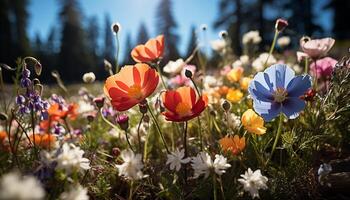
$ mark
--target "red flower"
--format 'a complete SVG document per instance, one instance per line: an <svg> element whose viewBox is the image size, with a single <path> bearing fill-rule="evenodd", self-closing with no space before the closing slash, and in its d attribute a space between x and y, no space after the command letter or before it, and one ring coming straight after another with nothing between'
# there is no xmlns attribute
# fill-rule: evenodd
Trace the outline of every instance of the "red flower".
<svg viewBox="0 0 350 200"><path fill-rule="evenodd" d="M162 113L166 118L166 120L171 121L179 122L183 121L187 121L195 117L199 116L202 111L207 107L208 100L207 96L200 96L197 100L197 96L194 89L190 87L185 86L181 87L174 91L167 91L162 95L164 107L168 110Z"/></svg>
<svg viewBox="0 0 350 200"><path fill-rule="evenodd" d="M147 64L141 64L139 63L134 66L130 65L123 67L120 72L107 78L104 86L104 90L105 94L109 97L114 108L119 111L123 111L127 110L131 108L135 105L141 102L153 93L157 86L159 81L159 76L155 69L150 68Z"/></svg>
<svg viewBox="0 0 350 200"><path fill-rule="evenodd" d="M136 62L141 63L141 62L145 63L154 61L162 56L164 52L164 36L162 35L160 35L155 38L153 38L149 40L144 44L137 45L132 51L131 54L132 57Z"/></svg>

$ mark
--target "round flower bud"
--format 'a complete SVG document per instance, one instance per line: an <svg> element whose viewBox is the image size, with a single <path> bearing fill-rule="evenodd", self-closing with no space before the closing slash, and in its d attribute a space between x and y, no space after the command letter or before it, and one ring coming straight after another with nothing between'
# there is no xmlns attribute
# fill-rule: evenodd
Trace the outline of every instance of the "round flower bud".
<svg viewBox="0 0 350 200"><path fill-rule="evenodd" d="M227 101L226 100L222 103L222 107L225 111L229 111L231 107L231 104Z"/></svg>
<svg viewBox="0 0 350 200"><path fill-rule="evenodd" d="M28 78L22 78L20 83L22 88L28 88L31 84L32 83L30 79Z"/></svg>
<svg viewBox="0 0 350 200"><path fill-rule="evenodd" d="M9 118L8 117L5 113L1 112L0 113L0 119L1 121L5 121Z"/></svg>
<svg viewBox="0 0 350 200"><path fill-rule="evenodd" d="M118 116L117 117L117 122L122 130L127 130L129 126L128 120L129 122L129 118L126 114L122 114Z"/></svg>
<svg viewBox="0 0 350 200"><path fill-rule="evenodd" d="M83 81L86 83L93 83L94 82L96 78L94 73L92 72L88 72L90 73L85 73L83 76Z"/></svg>
<svg viewBox="0 0 350 200"><path fill-rule="evenodd" d="M148 109L146 105L144 104L139 104L139 109L142 114L146 114L148 111Z"/></svg>
<svg viewBox="0 0 350 200"><path fill-rule="evenodd" d="M21 105L25 103L25 97L23 95L19 95L17 96L15 102L16 100L16 104Z"/></svg>
<svg viewBox="0 0 350 200"><path fill-rule="evenodd" d="M112 154L114 157L118 157L120 154L120 149L118 147L114 147L112 150Z"/></svg>
<svg viewBox="0 0 350 200"><path fill-rule="evenodd" d="M120 31L121 27L119 23L113 23L111 27L111 28L114 33L115 34L116 34Z"/></svg>
<svg viewBox="0 0 350 200"><path fill-rule="evenodd" d="M286 27L288 26L288 21L287 21L283 19L279 18L278 20L277 18L275 25L275 29L279 32L283 31L285 28Z"/></svg>
<svg viewBox="0 0 350 200"><path fill-rule="evenodd" d="M23 68L22 74L23 78L29 78L30 76L30 69L29 71L26 67L24 70Z"/></svg>
<svg viewBox="0 0 350 200"><path fill-rule="evenodd" d="M228 34L229 33L225 30L221 31L220 30L219 36L224 39L227 38Z"/></svg>
<svg viewBox="0 0 350 200"><path fill-rule="evenodd" d="M96 97L98 98L94 98L93 100L96 105L99 109L103 107L105 99L104 97Z"/></svg>
<svg viewBox="0 0 350 200"><path fill-rule="evenodd" d="M186 69L185 74L186 77L188 78L192 78L193 75L191 71Z"/></svg>

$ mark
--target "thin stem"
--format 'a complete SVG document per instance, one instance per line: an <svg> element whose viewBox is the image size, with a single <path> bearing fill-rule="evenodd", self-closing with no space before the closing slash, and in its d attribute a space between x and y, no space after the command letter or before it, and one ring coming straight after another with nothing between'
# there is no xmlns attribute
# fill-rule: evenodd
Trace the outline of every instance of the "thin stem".
<svg viewBox="0 0 350 200"><path fill-rule="evenodd" d="M116 73L120 72L119 71L119 62L118 64L119 57L118 59L119 55L119 40L118 33L115 33L116 43L116 54L115 61L116 69Z"/></svg>
<svg viewBox="0 0 350 200"><path fill-rule="evenodd" d="M214 172L212 176L213 178L213 190L214 200L217 200L217 186L216 179L216 175Z"/></svg>
<svg viewBox="0 0 350 200"><path fill-rule="evenodd" d="M197 118L198 122L199 131L200 145L200 150L203 151L203 139L202 134L201 123L199 115Z"/></svg>
<svg viewBox="0 0 350 200"><path fill-rule="evenodd" d="M132 200L133 193L133 189L134 183L132 180L131 183L129 193L128 200Z"/></svg>
<svg viewBox="0 0 350 200"><path fill-rule="evenodd" d="M317 59L314 60L315 66L315 72L314 70L315 77L314 81L315 91L317 91L318 87L318 73L317 75L318 68L317 63Z"/></svg>
<svg viewBox="0 0 350 200"><path fill-rule="evenodd" d="M160 76L162 84L165 90L169 90L168 89L163 78L163 76L158 62L157 61L156 66L157 70Z"/></svg>
<svg viewBox="0 0 350 200"><path fill-rule="evenodd" d="M157 129L159 134L160 134L163 144L168 154L170 154L170 152L168 148L163 134L162 133L159 125L156 118L155 117L149 105L148 106L148 102L146 105L148 109L148 110L150 113L154 123L155 123Z"/></svg>
<svg viewBox="0 0 350 200"><path fill-rule="evenodd" d="M188 157L187 142L187 133L188 123L189 122L185 121L184 126L183 142L184 152L184 158L186 159ZM185 183L187 186L187 165L184 166L184 171Z"/></svg>
<svg viewBox="0 0 350 200"><path fill-rule="evenodd" d="M225 196L223 188L222 179L220 175L219 177L219 181L220 187L222 198L224 200L225 200Z"/></svg>
<svg viewBox="0 0 350 200"><path fill-rule="evenodd" d="M268 164L269 160L271 160L272 157L276 147L281 134L283 119L283 114L280 114L279 123L277 132L274 143L273 144L272 150L269 158L266 163L266 165Z"/></svg>
<svg viewBox="0 0 350 200"><path fill-rule="evenodd" d="M266 68L267 63L269 59L272 54L275 47L276 42L279 32L276 28L272 44L269 51L269 54L264 64L264 68Z"/></svg>
<svg viewBox="0 0 350 200"><path fill-rule="evenodd" d="M115 125L109 121L109 120L104 117L102 111L102 107L100 110L100 114L103 120L104 121L113 128L118 130L119 128Z"/></svg>
<svg viewBox="0 0 350 200"><path fill-rule="evenodd" d="M135 150L133 149L129 139L128 136L127 130L125 130L125 134L126 140L130 149L135 153Z"/></svg>
<svg viewBox="0 0 350 200"><path fill-rule="evenodd" d="M198 96L202 96L201 95L200 91L198 87L194 81L192 77L190 79L194 86L197 92Z"/></svg>
<svg viewBox="0 0 350 200"><path fill-rule="evenodd" d="M142 148L141 142L140 129L141 125L143 121L145 115L143 113L142 116L138 125L137 131L138 141L139 145L138 143L139 151L141 154ZM143 159L143 153L142 155L142 161Z"/></svg>
<svg viewBox="0 0 350 200"><path fill-rule="evenodd" d="M305 74L308 74L308 66L309 68L308 58L305 58L305 68L304 66L305 70Z"/></svg>

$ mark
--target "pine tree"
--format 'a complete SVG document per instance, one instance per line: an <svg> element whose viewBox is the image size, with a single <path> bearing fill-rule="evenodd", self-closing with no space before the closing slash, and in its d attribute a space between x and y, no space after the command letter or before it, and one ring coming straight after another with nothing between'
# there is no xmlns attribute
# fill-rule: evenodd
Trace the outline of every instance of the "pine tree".
<svg viewBox="0 0 350 200"><path fill-rule="evenodd" d="M332 31L337 39L349 39L350 33L350 27L347 22L344 22L344 19L350 19L350 14L349 10L350 6L350 1L346 0L331 0L328 5L325 6L326 9L331 9L334 11L333 18L333 23L334 23Z"/></svg>
<svg viewBox="0 0 350 200"><path fill-rule="evenodd" d="M197 45L197 39L196 30L195 26L192 26L191 29L190 33L190 37L187 48L186 54L186 58L190 56L193 52Z"/></svg>
<svg viewBox="0 0 350 200"><path fill-rule="evenodd" d="M165 55L163 61L166 62L170 60L175 60L179 58L179 53L177 47L178 42L179 44L179 37L175 32L176 27L177 29L177 23L176 23L172 13L172 5L171 0L161 0L158 6L157 13L157 20L158 34L164 34L165 40Z"/></svg>
<svg viewBox="0 0 350 200"><path fill-rule="evenodd" d="M149 38L150 40L149 35L147 29L144 23L145 22L141 22L138 32L137 39L137 44L143 44L147 42L148 40Z"/></svg>
<svg viewBox="0 0 350 200"><path fill-rule="evenodd" d="M7 63L9 64L13 62L12 58L13 59L11 50L13 49L12 44L12 34L11 30L10 13L10 0L1 0L0 3L0 42L1 46L0 51L0 62L3 63Z"/></svg>
<svg viewBox="0 0 350 200"><path fill-rule="evenodd" d="M13 31L14 38L15 56L23 56L21 57L27 56L30 52L30 46L29 39L27 33L27 28L29 16L27 9L28 5L28 1L26 0L12 0L11 2L13 11L14 21L13 27L14 33Z"/></svg>
<svg viewBox="0 0 350 200"><path fill-rule="evenodd" d="M99 45L98 43L99 31L98 21L96 16L95 16L88 18L87 37L87 42L89 57L91 57L91 62L92 68L91 70L95 73L97 77L101 77L104 73L104 70L102 66L101 68L102 63L102 59L100 59L99 54Z"/></svg>
<svg viewBox="0 0 350 200"><path fill-rule="evenodd" d="M80 81L83 74L89 70L91 64L88 59L87 46L85 43L85 35L81 24L82 16L77 0L62 0L63 5L61 9L60 16L62 22L61 43L59 57L59 71L63 79L69 81Z"/></svg>
<svg viewBox="0 0 350 200"><path fill-rule="evenodd" d="M109 62L114 63L115 57L114 59L115 53L114 38L111 28L112 23L109 15L107 13L105 16L105 20L104 37L104 46L103 55L105 60L106 58Z"/></svg>
<svg viewBox="0 0 350 200"><path fill-rule="evenodd" d="M125 51L124 60L124 64L133 64L134 62L131 56L131 52L134 47L132 40L131 35L130 33L127 33L125 45Z"/></svg>

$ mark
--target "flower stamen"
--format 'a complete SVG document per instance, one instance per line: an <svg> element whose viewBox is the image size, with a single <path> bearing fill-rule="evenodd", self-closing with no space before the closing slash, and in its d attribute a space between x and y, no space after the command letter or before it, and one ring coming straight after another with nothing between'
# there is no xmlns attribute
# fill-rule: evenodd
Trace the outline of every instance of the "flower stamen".
<svg viewBox="0 0 350 200"><path fill-rule="evenodd" d="M286 98L287 99L288 94L286 90L283 88L277 88L273 95L274 99L274 101L278 102L279 103L283 102Z"/></svg>

